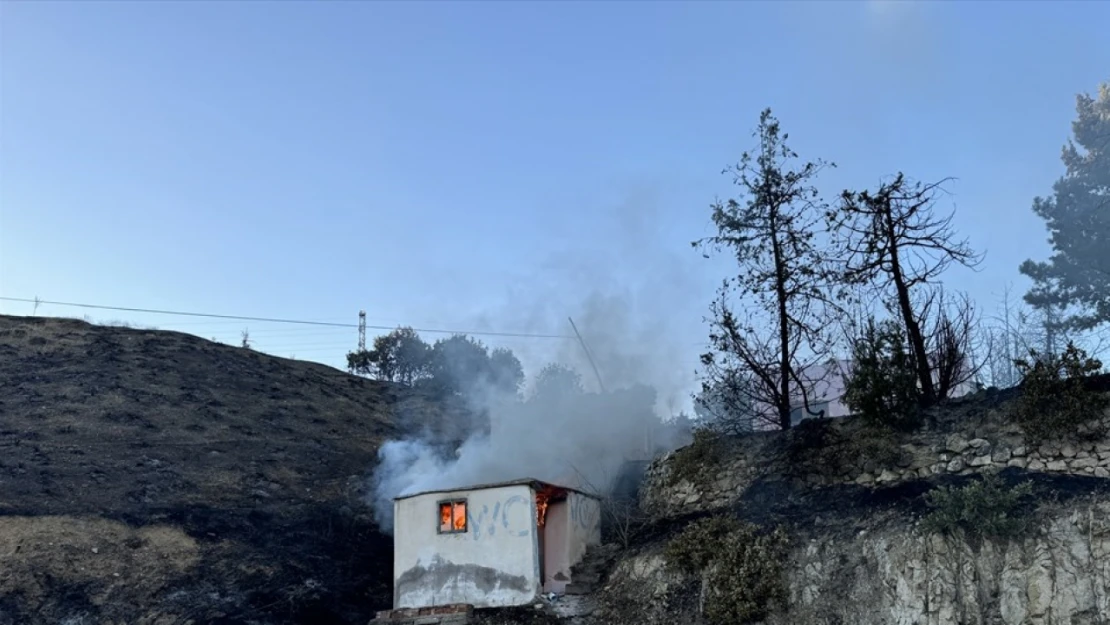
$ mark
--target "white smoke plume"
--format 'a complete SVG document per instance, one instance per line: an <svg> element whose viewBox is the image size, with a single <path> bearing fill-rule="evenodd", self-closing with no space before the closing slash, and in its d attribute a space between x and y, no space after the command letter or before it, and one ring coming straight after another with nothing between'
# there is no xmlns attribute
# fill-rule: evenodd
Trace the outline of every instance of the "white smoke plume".
<svg viewBox="0 0 1110 625"><path fill-rule="evenodd" d="M523 399L499 397L483 388L472 389L466 400L475 408L489 413L490 428L475 427L455 451L443 439L428 435L387 442L381 447L373 478L372 505L380 528L392 533L393 499L398 495L527 478L605 491L618 476L626 460L644 460L687 442L683 428L663 425L664 420L689 409L697 384L694 374L705 333L702 317L716 282L698 284L705 272L696 267L701 258L688 244L697 234L677 235L667 227L653 193L640 193L610 212L613 241L606 249L564 251L555 259L514 281L504 305L474 323L478 329L503 327L524 328L539 333L573 334L566 317L571 316L584 337L602 378L599 383L581 345L575 339L552 343L524 342L510 345L532 380L545 364L558 361L580 373L585 394L535 395L526 387Z"/></svg>
<svg viewBox="0 0 1110 625"><path fill-rule="evenodd" d="M379 450L379 462L374 473L373 505L377 522L386 531L392 531L392 500L396 496L434 490L491 483L528 477L559 484L606 492L627 460L648 460L656 453L670 449L678 442L674 429L666 427L653 409L656 392L647 386L636 386L603 393L568 394L560 396L534 396L524 401L501 401L489 406L490 426L488 434L479 430L464 441L453 454L430 437L386 442Z"/></svg>

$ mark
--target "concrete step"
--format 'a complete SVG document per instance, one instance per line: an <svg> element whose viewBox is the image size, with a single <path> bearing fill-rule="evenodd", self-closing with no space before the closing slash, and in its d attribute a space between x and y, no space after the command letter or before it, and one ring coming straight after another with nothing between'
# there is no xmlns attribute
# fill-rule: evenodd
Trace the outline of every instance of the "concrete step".
<svg viewBox="0 0 1110 625"><path fill-rule="evenodd" d="M571 576L572 583L581 583L595 585L601 581L601 574L598 572L578 572L574 571Z"/></svg>
<svg viewBox="0 0 1110 625"><path fill-rule="evenodd" d="M571 568L571 582L566 587L564 592L568 595L586 595L595 592L602 584L613 565L620 548L615 545L590 546L580 562Z"/></svg>

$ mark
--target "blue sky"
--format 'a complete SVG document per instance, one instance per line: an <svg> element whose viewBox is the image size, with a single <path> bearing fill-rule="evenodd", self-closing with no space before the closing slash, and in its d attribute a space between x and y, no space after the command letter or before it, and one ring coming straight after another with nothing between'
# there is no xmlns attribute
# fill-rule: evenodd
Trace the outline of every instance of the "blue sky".
<svg viewBox="0 0 1110 625"><path fill-rule="evenodd" d="M1076 95L1110 78L1110 3L1100 2L710 2L488 2L81 2L3 2L0 16L0 295L98 304L349 322L364 308L372 325L566 333L568 315L630 375L687 381L706 331L701 318L729 263L703 260L688 244L709 232L709 202L732 189L721 169L747 148L760 110L770 105L802 155L839 163L819 184L829 192L871 185L900 169L921 180L952 176L958 228L988 255L979 273L953 272L950 285L970 292L987 309L1008 281L1023 292L1019 261L1048 254L1045 229L1029 208L1061 172L1060 149L1069 136ZM340 365L355 336L348 331L42 307L40 315L83 315L179 329L234 342L246 326L260 349ZM530 367L574 350L561 339L488 340L517 350ZM30 305L0 302L0 313L29 314Z"/></svg>

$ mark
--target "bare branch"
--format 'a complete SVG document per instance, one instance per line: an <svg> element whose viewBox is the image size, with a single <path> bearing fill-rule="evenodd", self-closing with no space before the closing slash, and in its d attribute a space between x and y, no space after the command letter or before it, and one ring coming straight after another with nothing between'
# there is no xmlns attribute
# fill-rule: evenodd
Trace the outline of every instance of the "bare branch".
<svg viewBox="0 0 1110 625"><path fill-rule="evenodd" d="M901 172L889 182L882 183L876 191L842 192L840 210L828 214L829 224L837 233L844 281L859 285L870 285L892 299L895 314L900 318L910 345L922 393L922 403L928 405L943 399L950 392L951 376L963 377L962 366L945 359L957 357L955 352L939 356L932 352L937 349L957 348L946 340L962 341L964 318L947 318L942 301L935 301L937 292L932 289L940 275L954 263L973 269L981 263L983 256L972 250L966 239L958 241L952 224L954 212L939 217L933 210L938 196L947 192L943 186L949 179L927 184L911 182ZM926 326L931 320L935 323L930 336ZM935 378L939 366L944 372L940 379ZM929 338L941 341L929 346Z"/></svg>

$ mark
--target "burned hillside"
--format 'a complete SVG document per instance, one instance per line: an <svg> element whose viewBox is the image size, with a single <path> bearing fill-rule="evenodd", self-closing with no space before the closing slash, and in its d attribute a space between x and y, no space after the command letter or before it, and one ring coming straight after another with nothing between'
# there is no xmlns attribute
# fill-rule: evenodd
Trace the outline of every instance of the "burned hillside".
<svg viewBox="0 0 1110 625"><path fill-rule="evenodd" d="M461 406L396 385L363 379L319 364L277 358L179 333L98 326L75 320L0 316L0 551L7 557L0 578L0 623L91 622L104 623L237 622L364 622L390 601L391 541L379 531L361 501L378 446L387 437L401 435L407 426L436 428L457 419Z"/></svg>

